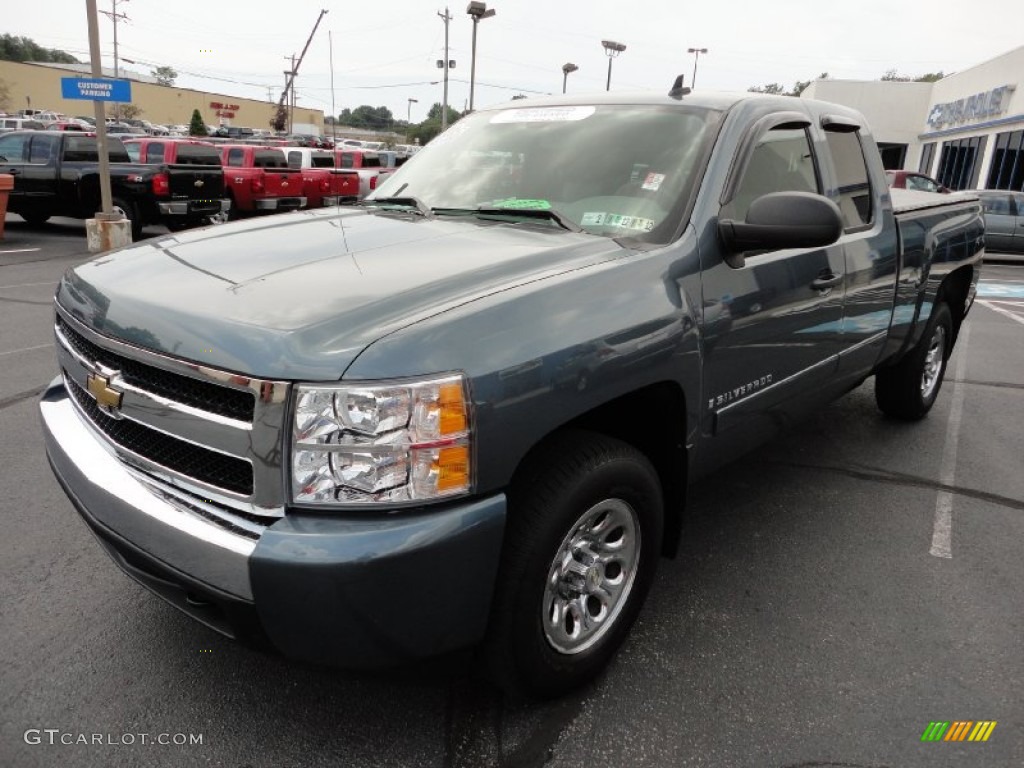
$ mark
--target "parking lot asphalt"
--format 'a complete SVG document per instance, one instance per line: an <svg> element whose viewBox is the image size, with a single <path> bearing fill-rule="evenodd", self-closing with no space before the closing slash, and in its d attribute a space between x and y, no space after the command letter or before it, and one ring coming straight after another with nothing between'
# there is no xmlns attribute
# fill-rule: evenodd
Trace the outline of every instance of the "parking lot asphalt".
<svg viewBox="0 0 1024 768"><path fill-rule="evenodd" d="M0 618L0 766L435 766L449 768L560 766L843 766L853 768L962 766L1003 768L1024 764L1024 377L1024 265L986 263L978 301L966 323L933 413L919 424L894 423L877 413L870 381L778 439L699 483L690 494L683 544L676 560L665 560L633 634L607 672L590 687L552 703L513 703L473 677L460 659L375 675L359 675L302 665L231 643L176 612L125 577L100 549L52 477L43 450L34 396L55 373L50 323L52 293L62 271L88 257L82 224L60 219L34 230L10 216L0 250L0 482ZM930 721L997 721L987 743L921 742ZM202 738L199 744L151 744L162 734Z"/></svg>

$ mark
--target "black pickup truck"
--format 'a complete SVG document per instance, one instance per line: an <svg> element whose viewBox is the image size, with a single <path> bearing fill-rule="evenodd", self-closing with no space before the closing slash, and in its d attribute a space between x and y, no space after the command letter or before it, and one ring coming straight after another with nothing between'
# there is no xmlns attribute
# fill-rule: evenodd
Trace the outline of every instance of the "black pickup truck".
<svg viewBox="0 0 1024 768"><path fill-rule="evenodd" d="M15 185L7 208L32 224L42 224L53 216L91 218L101 208L97 141L95 136L55 131L16 131L0 135L0 173L15 175ZM223 195L223 170L217 166L157 166L132 163L119 138L108 138L113 204L131 220L133 237L137 240L146 224L164 224L175 230L181 222L200 223L197 206L214 213L220 212Z"/></svg>
<svg viewBox="0 0 1024 768"><path fill-rule="evenodd" d="M974 298L984 250L982 212L976 197L889 191L876 145L861 114L833 104L784 97L686 92L679 87L666 95L616 93L514 102L467 115L389 177L358 209L319 209L152 240L69 270L56 291L55 330L60 373L39 403L49 460L73 504L120 568L185 613L232 638L261 637L295 658L348 666L383 665L478 645L484 667L506 688L550 697L589 680L616 651L640 610L661 556L675 553L689 484L873 376L878 406L893 419L920 420L934 404L957 334Z"/></svg>

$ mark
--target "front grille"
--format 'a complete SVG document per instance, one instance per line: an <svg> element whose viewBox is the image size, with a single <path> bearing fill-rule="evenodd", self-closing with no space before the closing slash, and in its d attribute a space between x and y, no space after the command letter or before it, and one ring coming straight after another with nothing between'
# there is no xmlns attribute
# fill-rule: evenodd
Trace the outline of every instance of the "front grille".
<svg viewBox="0 0 1024 768"><path fill-rule="evenodd" d="M72 328L63 318L57 315L57 327L76 351L88 360L118 371L126 383L157 395L218 415L251 423L253 419L255 400L253 393L224 387L154 367L128 358L95 345Z"/></svg>
<svg viewBox="0 0 1024 768"><path fill-rule="evenodd" d="M127 419L116 419L105 414L90 395L65 373L65 381L69 391L78 405L93 424L114 443L135 454L168 469L216 487L247 496L253 494L253 472L251 464L245 460L225 455L168 435Z"/></svg>

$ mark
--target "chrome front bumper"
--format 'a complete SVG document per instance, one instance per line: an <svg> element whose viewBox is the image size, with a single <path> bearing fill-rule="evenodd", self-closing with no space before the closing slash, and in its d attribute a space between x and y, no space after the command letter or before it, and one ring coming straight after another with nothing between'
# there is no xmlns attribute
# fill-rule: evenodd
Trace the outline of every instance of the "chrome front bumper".
<svg viewBox="0 0 1024 768"><path fill-rule="evenodd" d="M77 413L59 376L52 382L41 398L40 409L47 452L52 466L63 486L89 521L111 531L173 570L181 571L215 589L249 601L253 599L249 563L257 542L251 538L238 535L156 494L141 475L129 469L112 454L109 444L99 438Z"/></svg>

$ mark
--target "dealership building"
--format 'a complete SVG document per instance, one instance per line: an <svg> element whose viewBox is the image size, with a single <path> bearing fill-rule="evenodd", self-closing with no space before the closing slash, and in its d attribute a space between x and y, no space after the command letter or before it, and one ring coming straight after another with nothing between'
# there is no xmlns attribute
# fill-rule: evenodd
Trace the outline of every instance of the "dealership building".
<svg viewBox="0 0 1024 768"><path fill-rule="evenodd" d="M189 124L194 109L198 109L207 125L230 125L257 128L268 128L277 105L269 101L249 99L220 92L210 92L157 84L153 78L122 70L119 78L131 81L131 103L141 110L140 117L158 124ZM31 108L59 112L72 116L93 114L92 102L62 98L61 79L86 74L90 71L88 65L62 64L0 61L0 81L6 84L9 95L8 110ZM324 111L296 106L293 117L294 123L313 124L322 135L324 122ZM113 77L113 71L104 69L104 77Z"/></svg>
<svg viewBox="0 0 1024 768"><path fill-rule="evenodd" d="M1024 192L1024 50L1023 46L933 83L878 81L817 80L801 93L802 97L834 102L855 108L864 114L880 147L886 168L916 170L933 177L952 189L1010 189Z"/></svg>

